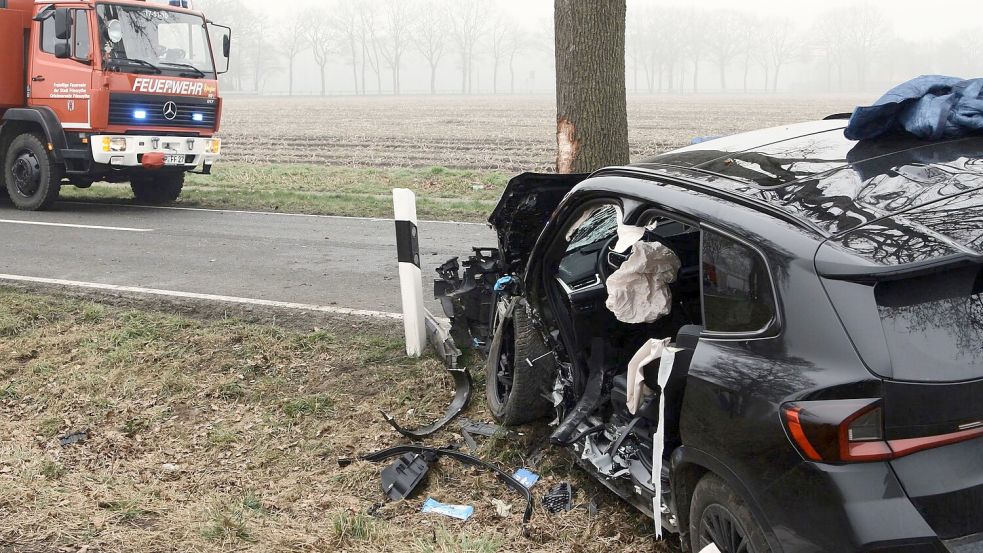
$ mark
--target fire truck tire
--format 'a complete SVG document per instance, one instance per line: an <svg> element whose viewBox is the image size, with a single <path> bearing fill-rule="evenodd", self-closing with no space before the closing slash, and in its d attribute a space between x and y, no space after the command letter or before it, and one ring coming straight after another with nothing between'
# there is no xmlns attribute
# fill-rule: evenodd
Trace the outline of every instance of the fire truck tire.
<svg viewBox="0 0 983 553"><path fill-rule="evenodd" d="M178 199L182 191L185 177L184 173L161 173L153 175L134 175L131 179L131 188L136 199L141 202L152 204L162 204L171 203Z"/></svg>
<svg viewBox="0 0 983 553"><path fill-rule="evenodd" d="M46 146L46 141L40 136L33 134L23 134L14 138L9 146L3 166L3 178L7 192L13 203L19 210L36 211L48 209L57 201L64 172L63 167L54 161L53 157Z"/></svg>

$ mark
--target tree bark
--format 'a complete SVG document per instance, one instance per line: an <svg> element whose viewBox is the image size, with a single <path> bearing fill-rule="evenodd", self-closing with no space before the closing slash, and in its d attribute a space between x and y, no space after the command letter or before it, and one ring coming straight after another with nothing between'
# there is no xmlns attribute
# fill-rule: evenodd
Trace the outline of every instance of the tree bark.
<svg viewBox="0 0 983 553"><path fill-rule="evenodd" d="M627 119L625 56L626 0L555 0L556 79L557 101L557 173L590 172L604 166L626 164L629 158Z"/></svg>

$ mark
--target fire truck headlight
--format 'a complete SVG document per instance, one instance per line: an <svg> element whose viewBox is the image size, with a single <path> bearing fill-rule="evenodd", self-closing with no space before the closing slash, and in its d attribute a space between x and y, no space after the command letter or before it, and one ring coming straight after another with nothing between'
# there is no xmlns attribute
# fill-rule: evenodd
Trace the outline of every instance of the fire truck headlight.
<svg viewBox="0 0 983 553"><path fill-rule="evenodd" d="M115 152L121 152L126 151L127 147L127 142L126 138L119 137L115 137L110 139L110 151Z"/></svg>

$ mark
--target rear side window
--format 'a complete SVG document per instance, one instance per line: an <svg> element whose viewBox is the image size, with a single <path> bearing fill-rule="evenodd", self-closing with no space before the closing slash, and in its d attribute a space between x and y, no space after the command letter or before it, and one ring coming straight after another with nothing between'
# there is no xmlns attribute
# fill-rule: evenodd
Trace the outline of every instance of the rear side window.
<svg viewBox="0 0 983 553"><path fill-rule="evenodd" d="M938 274L878 283L873 290L892 365L894 378L901 380L926 381L958 381L983 377L983 267L951 269Z"/></svg>
<svg viewBox="0 0 983 553"><path fill-rule="evenodd" d="M704 326L707 331L726 333L754 333L765 330L777 316L771 280L764 260L754 249L733 239L710 230L704 230L701 249Z"/></svg>

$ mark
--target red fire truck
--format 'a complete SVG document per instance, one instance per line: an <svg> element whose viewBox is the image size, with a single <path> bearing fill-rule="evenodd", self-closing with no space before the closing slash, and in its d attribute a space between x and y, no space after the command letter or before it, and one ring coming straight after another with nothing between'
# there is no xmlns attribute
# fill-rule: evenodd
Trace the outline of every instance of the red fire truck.
<svg viewBox="0 0 983 553"><path fill-rule="evenodd" d="M0 0L0 180L15 206L30 211L51 207L64 184L87 189L94 181L129 182L137 200L159 204L174 201L180 195L186 171L209 173L221 150L221 141L213 137L218 130L222 106L218 91L218 75L228 70L232 30L211 22L190 8L189 0L171 0L164 4L135 0Z"/></svg>

